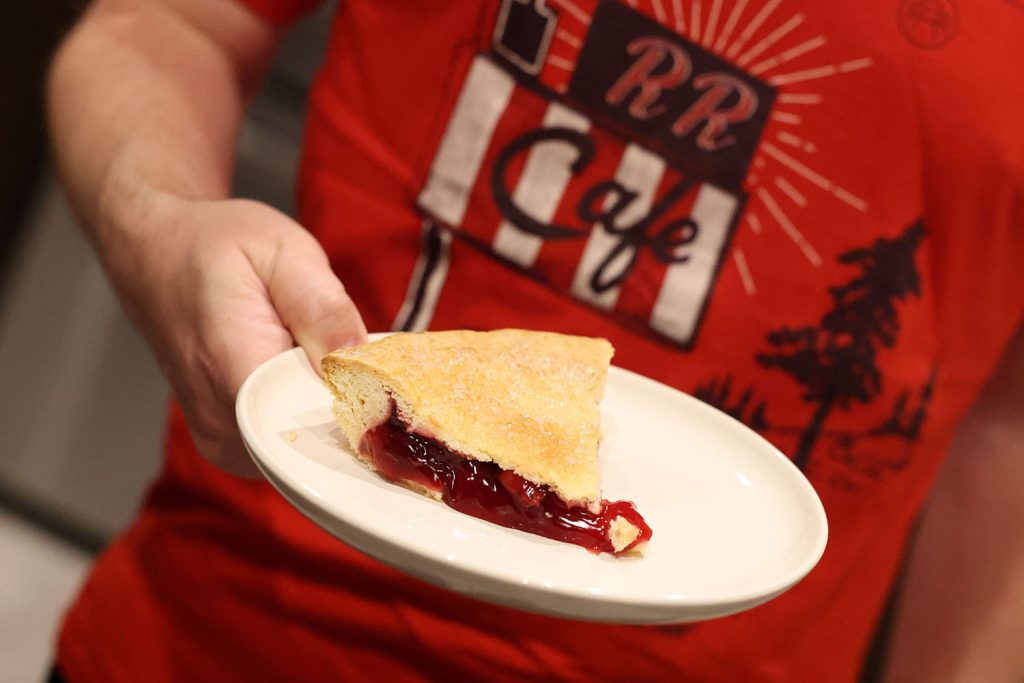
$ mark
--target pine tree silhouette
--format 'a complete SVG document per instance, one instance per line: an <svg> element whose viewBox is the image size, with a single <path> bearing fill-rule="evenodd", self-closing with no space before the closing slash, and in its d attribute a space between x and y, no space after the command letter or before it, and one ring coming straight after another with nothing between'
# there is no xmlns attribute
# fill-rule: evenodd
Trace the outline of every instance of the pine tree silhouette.
<svg viewBox="0 0 1024 683"><path fill-rule="evenodd" d="M834 304L817 325L792 329L786 326L768 334L767 340L775 352L757 354L756 361L764 367L777 369L791 375L804 389L802 400L816 406L810 421L802 433L794 455L794 463L801 469L805 469L827 418L834 408L848 410L852 402L867 403L881 390L882 378L875 361L878 347L893 347L899 330L896 302L905 300L909 296L920 297L920 277L915 264L915 253L925 233L922 221L917 221L895 239L878 238L868 247L855 249L841 254L839 262L860 268L859 275L847 283L828 289Z"/></svg>
<svg viewBox="0 0 1024 683"><path fill-rule="evenodd" d="M937 368L933 367L929 377L917 391L917 404L911 412L907 414L911 393L909 389L903 391L895 400L891 414L883 423L868 432L872 435L894 435L899 436L909 441L917 440L926 417L928 408L934 389L937 373Z"/></svg>

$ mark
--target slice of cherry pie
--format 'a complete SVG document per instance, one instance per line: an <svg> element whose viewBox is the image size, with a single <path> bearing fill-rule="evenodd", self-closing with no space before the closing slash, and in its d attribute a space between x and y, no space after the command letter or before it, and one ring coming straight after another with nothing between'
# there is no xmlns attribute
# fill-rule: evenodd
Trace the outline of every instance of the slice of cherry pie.
<svg viewBox="0 0 1024 683"><path fill-rule="evenodd" d="M639 554L652 532L632 503L601 500L598 449L600 437L600 405L613 348L605 340L521 330L501 330L490 332L456 331L397 334L360 346L336 350L322 359L325 381L335 397L334 414L358 457L386 479L442 501L458 511L508 527L583 546L594 552Z"/></svg>

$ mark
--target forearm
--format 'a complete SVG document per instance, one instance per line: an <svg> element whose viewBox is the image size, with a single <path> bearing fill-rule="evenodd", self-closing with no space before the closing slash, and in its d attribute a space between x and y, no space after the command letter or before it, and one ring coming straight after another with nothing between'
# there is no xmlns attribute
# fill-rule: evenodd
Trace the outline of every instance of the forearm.
<svg viewBox="0 0 1024 683"><path fill-rule="evenodd" d="M253 83L270 50L271 35L254 47L219 45L217 25L249 21L251 31L268 33L244 9L209 0L221 8L195 12L187 8L191 3L138 0L103 0L95 5L67 39L55 59L49 85L50 125L58 166L73 201L88 230L103 244L108 237L105 232L131 229L148 195L154 191L192 199L225 198L229 190L234 143L243 110L246 85Z"/></svg>
<svg viewBox="0 0 1024 683"><path fill-rule="evenodd" d="M922 520L908 563L896 614L888 658L888 683L927 681L934 683L987 681L992 683L1024 681L1024 555L1024 409L1021 395L1024 384L1024 354L1019 349L1011 354L960 429Z"/></svg>

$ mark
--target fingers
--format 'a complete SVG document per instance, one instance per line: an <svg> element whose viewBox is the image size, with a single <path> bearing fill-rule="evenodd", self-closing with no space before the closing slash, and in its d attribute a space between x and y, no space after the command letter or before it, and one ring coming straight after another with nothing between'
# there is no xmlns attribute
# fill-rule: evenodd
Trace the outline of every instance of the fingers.
<svg viewBox="0 0 1024 683"><path fill-rule="evenodd" d="M204 428L203 422L188 405L183 402L182 407L197 449L208 462L231 474L244 478L257 479L262 476L245 446L232 414L214 429Z"/></svg>
<svg viewBox="0 0 1024 683"><path fill-rule="evenodd" d="M196 351L181 368L169 375L177 398L197 448L207 461L234 475L245 478L259 478L260 474L243 443L235 417L235 401L238 388L250 370L255 368L265 358L247 353L253 344L234 339L234 353L210 348ZM208 330L203 342L222 347L217 330ZM244 335L244 339L258 339L261 335L258 328ZM291 339L282 329L280 337L288 341L282 345L285 349L291 347Z"/></svg>
<svg viewBox="0 0 1024 683"><path fill-rule="evenodd" d="M311 238L279 251L267 285L269 297L282 322L306 352L312 365L319 372L321 358L332 349L366 342L367 332L362 319L340 280L335 276L322 249Z"/></svg>

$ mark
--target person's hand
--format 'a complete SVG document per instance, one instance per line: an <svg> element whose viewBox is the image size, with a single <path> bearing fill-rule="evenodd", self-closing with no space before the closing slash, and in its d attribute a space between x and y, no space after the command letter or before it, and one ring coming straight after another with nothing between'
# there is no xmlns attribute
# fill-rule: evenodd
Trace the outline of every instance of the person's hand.
<svg viewBox="0 0 1024 683"><path fill-rule="evenodd" d="M243 380L262 362L299 342L317 370L321 356L332 349L365 341L367 331L353 303L332 270L321 247L305 229L270 206L247 200L189 201L158 194L148 201L136 224L106 237L103 252L106 266L132 318L148 340L181 405L199 451L213 463L237 475L255 476L256 470L242 445L234 416L234 400Z"/></svg>

